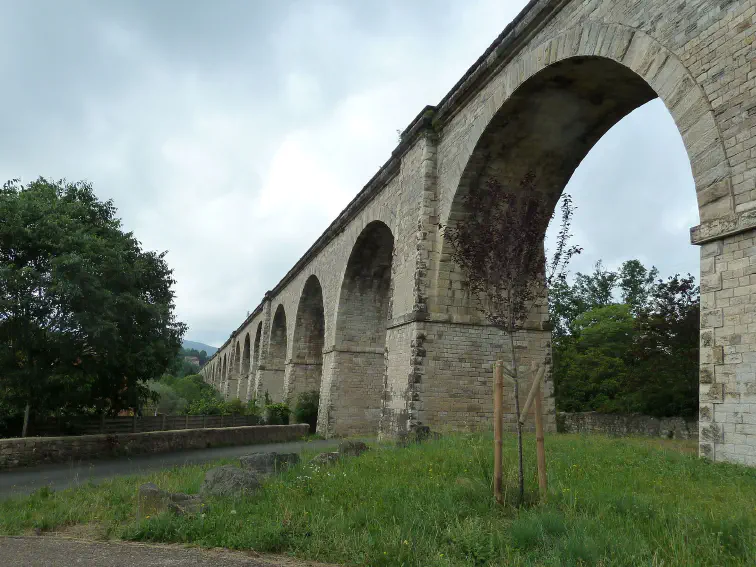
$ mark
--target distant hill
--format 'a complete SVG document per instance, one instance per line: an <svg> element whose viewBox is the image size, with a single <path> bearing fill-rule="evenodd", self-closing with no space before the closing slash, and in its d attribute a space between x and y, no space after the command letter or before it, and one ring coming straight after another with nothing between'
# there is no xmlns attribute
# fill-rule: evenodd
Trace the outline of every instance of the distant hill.
<svg viewBox="0 0 756 567"><path fill-rule="evenodd" d="M194 349L198 351L205 350L208 356L212 356L218 349L215 347L210 346L203 343L189 340L183 340L183 348L188 349Z"/></svg>

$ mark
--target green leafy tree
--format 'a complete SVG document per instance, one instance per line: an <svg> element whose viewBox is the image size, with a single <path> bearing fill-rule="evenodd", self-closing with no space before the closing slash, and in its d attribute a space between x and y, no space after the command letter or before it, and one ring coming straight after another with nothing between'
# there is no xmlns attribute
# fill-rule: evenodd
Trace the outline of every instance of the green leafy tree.
<svg viewBox="0 0 756 567"><path fill-rule="evenodd" d="M656 280L658 272L655 268L648 269L635 259L624 263L617 273L604 270L600 262L592 274L578 274L573 285L563 280L556 285L550 295L550 313L554 322L553 343L553 368L557 407L564 411L637 412L657 416L695 416L698 405L699 301L699 291L692 276L685 277L673 276L666 281Z"/></svg>
<svg viewBox="0 0 756 567"><path fill-rule="evenodd" d="M204 382L202 376L197 374L179 377L166 374L161 377L159 381L150 381L149 386L150 390L157 395L157 400L150 410L172 415L180 415L188 412L190 407L194 402L209 397L216 397L216 392L212 386Z"/></svg>
<svg viewBox="0 0 756 567"><path fill-rule="evenodd" d="M222 398L219 393L215 392L211 393L207 393L200 398L190 403L187 409L187 414L192 415L228 415L229 413L226 402Z"/></svg>
<svg viewBox="0 0 756 567"><path fill-rule="evenodd" d="M239 398L235 398L226 402L226 407L227 411L231 414L242 415L246 414L246 406Z"/></svg>
<svg viewBox="0 0 756 567"><path fill-rule="evenodd" d="M639 370L636 381L632 386L644 413L656 416L675 416L694 417L698 410L700 315L699 290L692 276L682 277L676 275L665 282L659 281L651 292L648 304L637 316L638 338L632 354Z"/></svg>
<svg viewBox="0 0 756 567"><path fill-rule="evenodd" d="M112 201L99 201L89 183L54 182L41 178L25 186L14 180L5 184L0 192L0 377L5 402L16 408L33 406L42 413L63 407L102 412L115 412L123 408L136 407L150 394L145 381L162 374L178 352L186 326L175 320L173 281L163 253L144 251L134 236L123 230Z"/></svg>
<svg viewBox="0 0 756 567"><path fill-rule="evenodd" d="M255 423L260 423L262 420L263 409L258 405L256 397L248 400L245 415L255 418Z"/></svg>
<svg viewBox="0 0 756 567"><path fill-rule="evenodd" d="M319 390L311 390L313 391L302 392L298 395L295 407L293 413L297 423L307 423L310 427L309 433L315 433L316 430L319 404Z"/></svg>
<svg viewBox="0 0 756 567"><path fill-rule="evenodd" d="M622 302L630 306L634 314L638 313L647 306L655 286L655 281L658 276L658 270L654 267L648 269L639 261L634 259L623 263L617 275L618 285L621 292Z"/></svg>
<svg viewBox="0 0 756 567"><path fill-rule="evenodd" d="M626 411L630 409L624 406L622 395L631 381L628 360L632 351L635 337L635 322L628 305L614 304L594 308L578 316L572 326L573 334L563 342L559 364L554 369L555 391L561 409L568 411L583 411L592 410L606 412Z"/></svg>
<svg viewBox="0 0 756 567"><path fill-rule="evenodd" d="M150 384L151 391L155 393L157 399L155 403L150 405L151 413L157 414L174 415L180 415L185 413L189 404L187 400L179 395L177 391L167 383L161 382L155 382Z"/></svg>
<svg viewBox="0 0 756 567"><path fill-rule="evenodd" d="M283 403L270 403L265 406L265 422L269 425L288 425L291 411L287 404Z"/></svg>

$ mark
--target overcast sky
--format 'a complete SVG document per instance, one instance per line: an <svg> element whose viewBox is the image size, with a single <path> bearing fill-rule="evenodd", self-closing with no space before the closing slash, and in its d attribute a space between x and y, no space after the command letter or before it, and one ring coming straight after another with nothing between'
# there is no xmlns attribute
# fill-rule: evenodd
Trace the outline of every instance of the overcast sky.
<svg viewBox="0 0 756 567"><path fill-rule="evenodd" d="M84 1L0 0L0 179L45 177L90 180L101 199L113 198L126 228L133 231L147 249L166 250L176 276L178 317L189 324L187 338L219 346L388 158L398 136L425 104L436 104L525 4L527 0L344 0ZM680 136L663 105L655 100L628 116L601 140L576 172L568 188L577 206L573 240L586 248L573 265L573 271L590 271L598 258L611 268L632 257L658 266L663 274L698 272L698 250L689 244L688 229L698 223L692 176Z"/></svg>

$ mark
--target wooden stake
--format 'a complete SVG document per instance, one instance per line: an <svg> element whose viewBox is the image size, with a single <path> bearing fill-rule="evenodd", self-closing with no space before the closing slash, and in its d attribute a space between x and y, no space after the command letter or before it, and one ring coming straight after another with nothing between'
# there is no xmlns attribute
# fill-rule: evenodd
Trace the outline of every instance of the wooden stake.
<svg viewBox="0 0 756 567"><path fill-rule="evenodd" d="M545 499L547 492L547 485L546 464L544 438L544 434L542 416L542 406L541 389L539 383L535 398L535 421L537 452L537 461L539 488L541 499Z"/></svg>
<svg viewBox="0 0 756 567"><path fill-rule="evenodd" d="M524 425L530 408L534 400L536 393L545 374L546 369L546 365L541 365L533 382L525 404L520 412L519 423Z"/></svg>
<svg viewBox="0 0 756 567"><path fill-rule="evenodd" d="M494 365L494 470L494 495L497 503L503 504L502 489L502 448L503 442L502 438L503 420L503 370L501 361L497 361Z"/></svg>

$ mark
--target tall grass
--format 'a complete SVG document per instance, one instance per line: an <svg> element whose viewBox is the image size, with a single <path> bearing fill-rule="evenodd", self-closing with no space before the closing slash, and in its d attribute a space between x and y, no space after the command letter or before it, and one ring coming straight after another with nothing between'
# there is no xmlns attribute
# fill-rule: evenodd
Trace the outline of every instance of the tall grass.
<svg viewBox="0 0 756 567"><path fill-rule="evenodd" d="M203 546L219 546L287 554L315 560L360 565L450 566L456 565L756 565L756 469L699 460L695 455L679 451L679 444L645 440L563 435L546 437L550 495L545 505L535 502L537 491L534 439L526 437L526 463L530 501L522 509L495 505L491 495L492 437L460 434L404 449L385 446L319 471L304 464L270 481L254 496L242 500L214 499L205 515L183 518L167 515L135 521L135 492L140 483L151 481L170 491L198 492L207 465L183 467L145 476L120 478L100 485L54 493L41 491L31 496L0 502L0 532L14 534L33 528L51 530L74 524L95 524L103 535L143 541L185 542ZM511 502L517 484L515 438L505 438L505 487Z"/></svg>

